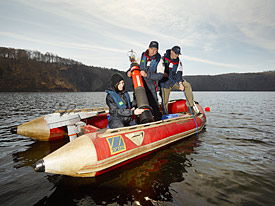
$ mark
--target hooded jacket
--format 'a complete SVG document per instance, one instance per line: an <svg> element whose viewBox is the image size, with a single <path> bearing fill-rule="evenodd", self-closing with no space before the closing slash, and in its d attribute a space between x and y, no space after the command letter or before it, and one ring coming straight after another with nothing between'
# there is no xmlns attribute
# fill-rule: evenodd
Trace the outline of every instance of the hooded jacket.
<svg viewBox="0 0 275 206"><path fill-rule="evenodd" d="M108 123L108 124L110 128L115 128L123 126L129 126L130 123L132 119L131 116L134 115L134 111L131 110L131 105L129 96L128 92L124 90L118 93L113 90L107 90L106 102L107 106L108 104L110 117Z"/></svg>

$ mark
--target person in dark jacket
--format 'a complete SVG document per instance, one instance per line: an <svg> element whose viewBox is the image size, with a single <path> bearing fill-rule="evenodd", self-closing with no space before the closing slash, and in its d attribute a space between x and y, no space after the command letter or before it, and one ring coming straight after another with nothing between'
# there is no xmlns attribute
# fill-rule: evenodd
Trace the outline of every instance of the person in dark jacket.
<svg viewBox="0 0 275 206"><path fill-rule="evenodd" d="M149 47L146 51L142 53L141 57L136 60L136 63L140 65L139 66L141 70L141 76L142 76L145 89L149 104L152 108L153 109L152 113L154 117L154 120L157 121L162 119L162 115L160 111L157 95L157 81L162 79L164 72L164 68L163 63L161 59L161 55L158 52L159 47L158 42L154 41L150 41ZM131 71L127 71L127 76L131 78Z"/></svg>
<svg viewBox="0 0 275 206"><path fill-rule="evenodd" d="M137 108L137 109L131 107L130 97L127 91L125 91L124 83L124 79L122 75L118 73L115 73L111 78L111 84L112 90L107 90L106 102L107 106L108 104L110 117L108 122L109 128L117 128L127 126L129 126L132 119L131 116L134 115L139 115L145 110L141 109Z"/></svg>
<svg viewBox="0 0 275 206"><path fill-rule="evenodd" d="M186 97L189 104L194 114L199 112L197 108L194 103L192 90L191 85L187 81L182 78L183 74L183 68L181 60L180 61L179 56L181 53L180 49L181 50L179 46L175 46L171 49L168 49L162 58L164 63L165 69L164 75L160 82L159 80L160 90L160 95L162 99L162 110L163 114L168 114L168 104L170 93L172 89L177 89L185 92Z"/></svg>

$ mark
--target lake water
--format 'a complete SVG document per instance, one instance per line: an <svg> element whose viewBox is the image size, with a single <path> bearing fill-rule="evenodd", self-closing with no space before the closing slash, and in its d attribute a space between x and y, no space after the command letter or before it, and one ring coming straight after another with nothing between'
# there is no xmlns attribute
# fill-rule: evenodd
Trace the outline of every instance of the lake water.
<svg viewBox="0 0 275 206"><path fill-rule="evenodd" d="M57 109L64 108L71 103L77 103L77 108L105 107L105 93L99 92L91 92L89 93L0 93L0 205L6 206L11 205L147 205L275 205L275 92L194 92L195 100L199 102L204 109L208 105L212 111L207 113L207 126L198 136L194 135L159 150L120 168L95 178L76 178L45 173L35 173L31 165L67 142L66 140L49 143L36 141L29 138L9 133L10 128L54 111L53 105ZM170 99L177 99L182 98L183 94L179 92L173 92Z"/></svg>

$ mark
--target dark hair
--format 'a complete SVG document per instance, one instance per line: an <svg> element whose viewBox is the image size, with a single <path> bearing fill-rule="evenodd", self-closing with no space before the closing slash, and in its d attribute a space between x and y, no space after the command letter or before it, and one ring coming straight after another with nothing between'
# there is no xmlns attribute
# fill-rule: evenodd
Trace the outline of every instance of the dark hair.
<svg viewBox="0 0 275 206"><path fill-rule="evenodd" d="M118 89L118 85L121 80L124 80L123 76L119 73L114 73L116 74L112 75L111 80L111 87L115 90L117 91Z"/></svg>

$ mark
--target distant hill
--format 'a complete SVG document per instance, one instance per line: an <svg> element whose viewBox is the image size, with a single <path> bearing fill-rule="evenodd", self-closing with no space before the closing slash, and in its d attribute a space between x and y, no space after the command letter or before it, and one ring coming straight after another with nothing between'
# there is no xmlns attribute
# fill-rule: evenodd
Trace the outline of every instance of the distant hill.
<svg viewBox="0 0 275 206"><path fill-rule="evenodd" d="M76 61L59 57L50 53L43 54L37 51L26 50L0 47L0 92L7 92L19 91L28 92L36 92L43 91L47 92L66 91L84 92L93 91L103 91L109 88L111 75L118 72L125 76L125 73L117 70L90 66L88 66ZM275 91L275 71L269 71L271 72L251 73L240 74L236 73L232 74L214 75L185 76L184 78L190 82L194 91ZM131 78L125 78L127 87L126 90L132 90Z"/></svg>
<svg viewBox="0 0 275 206"><path fill-rule="evenodd" d="M183 78L190 82L194 91L275 91L275 71L265 71L267 72L251 73L233 73L218 75L209 76L211 75L186 76Z"/></svg>
<svg viewBox="0 0 275 206"><path fill-rule="evenodd" d="M115 69L111 69L89 66L88 66L76 61L59 57L50 53L43 54L37 51L33 51L9 48L0 47L0 91L4 92L19 91L27 92L28 91L43 91L47 92L66 91L79 91L83 92L94 91L104 91L109 88L111 76L115 73L118 72L125 76L124 72L119 71ZM132 89L131 80L126 77L126 84L129 85L128 90Z"/></svg>

